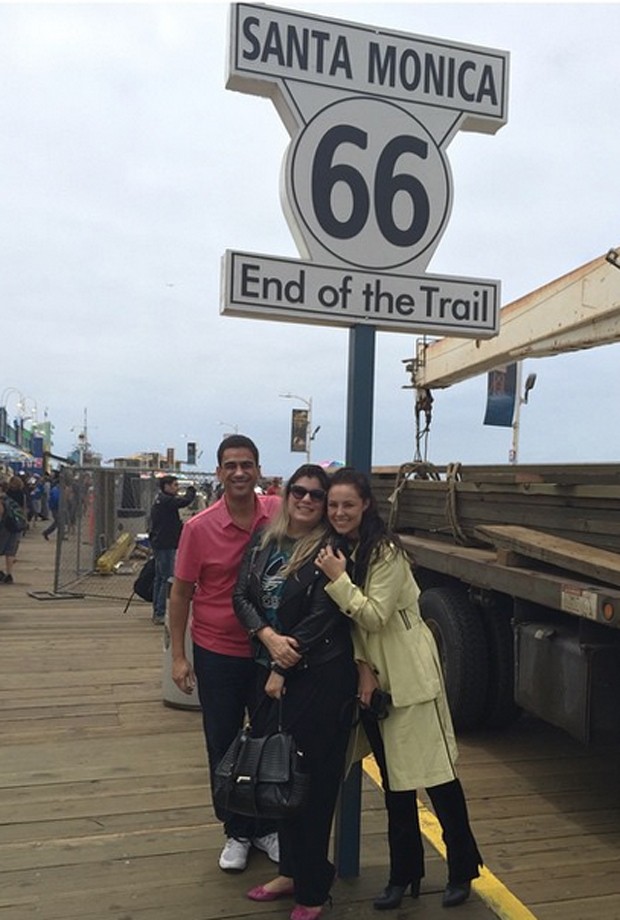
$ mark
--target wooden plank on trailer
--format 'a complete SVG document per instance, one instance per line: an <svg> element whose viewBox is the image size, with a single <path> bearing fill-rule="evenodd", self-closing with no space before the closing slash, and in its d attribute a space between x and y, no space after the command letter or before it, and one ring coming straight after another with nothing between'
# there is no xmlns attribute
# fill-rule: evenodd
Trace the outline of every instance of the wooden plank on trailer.
<svg viewBox="0 0 620 920"><path fill-rule="evenodd" d="M615 516L620 515L620 493L617 486L596 487L592 486L571 489L561 488L549 484L524 486L492 486L487 483L456 483L452 491L446 482L410 481L399 495L394 525L398 531L418 531L452 533L455 539L460 541L462 535L471 542L475 542L475 527L483 525L508 524L525 526L616 552L620 550L620 535Z"/></svg>
<svg viewBox="0 0 620 920"><path fill-rule="evenodd" d="M579 542L562 538L525 527L510 525L484 526L476 528L475 534L483 539L487 539L498 548L510 552L514 552L531 559L535 559L562 568L578 572L588 577L620 586L620 555L615 553Z"/></svg>
<svg viewBox="0 0 620 920"><path fill-rule="evenodd" d="M523 599L556 610L562 610L572 616L595 620L615 629L620 628L620 613L609 620L603 618L602 605L610 601L620 612L620 589L614 586L598 586L568 575L527 566L522 568L504 566L498 563L493 550L461 546L445 543L423 536L401 535L402 541L414 564L420 568L443 573L460 580L465 584Z"/></svg>

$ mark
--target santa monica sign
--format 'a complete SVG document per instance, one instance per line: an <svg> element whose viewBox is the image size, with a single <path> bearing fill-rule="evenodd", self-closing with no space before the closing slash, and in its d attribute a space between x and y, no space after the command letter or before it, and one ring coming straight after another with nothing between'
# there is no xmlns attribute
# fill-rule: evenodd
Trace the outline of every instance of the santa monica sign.
<svg viewBox="0 0 620 920"><path fill-rule="evenodd" d="M369 322L378 329L483 337L497 334L501 285L496 280L430 276L424 272L447 225L452 205L452 180L445 149L459 130L495 133L507 120L507 53L312 16L299 12L253 4L234 4L231 9L228 89L271 97L292 138L284 163L282 197L284 210L299 250L301 261L227 250L223 264L223 313L291 321L346 325Z"/></svg>

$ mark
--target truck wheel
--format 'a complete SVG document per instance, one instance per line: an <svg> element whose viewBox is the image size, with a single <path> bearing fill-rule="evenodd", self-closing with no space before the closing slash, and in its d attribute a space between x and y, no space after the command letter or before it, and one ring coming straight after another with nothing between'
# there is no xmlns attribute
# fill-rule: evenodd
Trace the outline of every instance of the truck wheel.
<svg viewBox="0 0 620 920"><path fill-rule="evenodd" d="M504 728L511 724L519 717L521 710L516 704L514 694L515 671L514 662L514 636L509 613L496 607L482 610L482 615L489 651L488 669L489 673L487 696L483 718L484 727L496 729Z"/></svg>
<svg viewBox="0 0 620 920"><path fill-rule="evenodd" d="M489 653L482 619L477 610L469 601L464 591L454 587L445 586L438 588L430 588L420 594L420 613L433 634L437 644L444 677L448 702L456 731L467 731L478 727L483 717L487 695Z"/></svg>

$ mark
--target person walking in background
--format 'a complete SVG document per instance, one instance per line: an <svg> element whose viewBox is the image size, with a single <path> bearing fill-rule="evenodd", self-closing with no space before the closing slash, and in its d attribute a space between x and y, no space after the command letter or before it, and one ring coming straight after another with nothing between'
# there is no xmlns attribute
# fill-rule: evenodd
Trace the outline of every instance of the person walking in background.
<svg viewBox="0 0 620 920"><path fill-rule="evenodd" d="M299 815L279 823L280 875L248 892L249 899L257 901L270 901L293 895L296 903L290 915L291 920L315 920L320 915L334 879L335 869L327 856L335 806L342 777L352 718L357 680L349 625L324 590L326 578L318 573L313 560L328 531L324 512L329 477L321 467L305 463L292 475L286 487L279 516L249 544L233 596L235 612L253 642L258 665L259 700L283 698L283 727L293 735L310 779L309 800ZM277 730L278 706L259 703L253 727L259 737Z"/></svg>
<svg viewBox="0 0 620 920"><path fill-rule="evenodd" d="M333 474L328 495L328 518L335 535L334 545L327 545L318 555L316 565L331 580L325 590L354 625L354 645L359 674L360 717L381 773L388 819L390 874L386 888L373 902L376 910L398 909L408 888L413 898L418 896L424 871L424 856L416 800L416 788L425 787L442 828L447 851L448 881L442 900L443 907L456 907L469 897L472 879L478 877L482 859L470 827L463 790L455 772L457 749L435 641L419 613L417 588L409 560L397 537L389 532L379 513L366 475L345 467ZM389 695L388 716L380 721L372 716L372 696L377 688Z"/></svg>
<svg viewBox="0 0 620 920"><path fill-rule="evenodd" d="M28 493L24 480L20 475L14 475L9 478L5 488L6 493L19 507L26 521L28 521L29 516Z"/></svg>
<svg viewBox="0 0 620 920"><path fill-rule="evenodd" d="M179 515L179 510L192 504L196 496L196 490L192 485L188 486L185 495L179 496L179 483L174 475L164 475L159 481L160 491L151 507L149 539L155 561L155 572L153 588L153 605L152 622L156 625L163 625L165 621L169 579L173 577L176 552L183 525Z"/></svg>
<svg viewBox="0 0 620 920"><path fill-rule="evenodd" d="M45 473L42 478L41 510L41 520L49 520L50 515L49 506L49 498L51 487L51 478L49 474Z"/></svg>
<svg viewBox="0 0 620 920"><path fill-rule="evenodd" d="M28 512L27 502L23 480L18 476L14 475L2 485L3 503L3 521L0 527L0 555L5 555L5 572L0 572L0 582L9 585L14 583L13 570L22 534L27 530ZM14 529L9 529L5 516L6 512L6 507L4 503L4 497L13 503L19 510L24 526L22 530Z"/></svg>
<svg viewBox="0 0 620 920"><path fill-rule="evenodd" d="M47 502L47 507L52 516L52 522L47 528L42 531L42 535L45 540L49 540L50 535L57 530L59 525L60 503L60 479L57 473L51 482Z"/></svg>
<svg viewBox="0 0 620 920"><path fill-rule="evenodd" d="M217 451L217 474L223 497L184 524L178 548L169 609L173 680L183 692L191 694L196 683L202 712L209 767L211 776L243 723L246 711L252 711L256 690L255 668L249 638L234 614L232 596L243 554L254 531L269 522L279 510L281 498L256 494L255 490L260 476L259 451L250 438L237 434L224 438ZM216 816L223 824L226 841L219 858L219 867L226 871L241 871L246 868L251 846L263 851L276 863L280 858L275 822L263 822L216 809ZM186 657L185 636L191 606L193 665Z"/></svg>
<svg viewBox="0 0 620 920"><path fill-rule="evenodd" d="M9 499L6 492L6 483L0 484L0 556L4 555L6 572L0 570L0 583L11 585L14 581L12 571L20 541L21 534L13 528L9 529L8 520L9 513L8 508Z"/></svg>
<svg viewBox="0 0 620 920"><path fill-rule="evenodd" d="M27 525L27 530L30 530L34 515L32 500L32 481L25 472L20 472L17 477L21 483L21 491L25 508Z"/></svg>
<svg viewBox="0 0 620 920"><path fill-rule="evenodd" d="M42 512L42 501L44 490L42 476L31 478L31 491L30 495L31 499L31 513L30 522L34 530L37 520L45 519Z"/></svg>
<svg viewBox="0 0 620 920"><path fill-rule="evenodd" d="M3 483L0 482L0 555L4 555L8 544L10 534L5 524L5 497L6 493L3 487ZM4 571L0 571L0 582L3 583L6 581L6 574Z"/></svg>

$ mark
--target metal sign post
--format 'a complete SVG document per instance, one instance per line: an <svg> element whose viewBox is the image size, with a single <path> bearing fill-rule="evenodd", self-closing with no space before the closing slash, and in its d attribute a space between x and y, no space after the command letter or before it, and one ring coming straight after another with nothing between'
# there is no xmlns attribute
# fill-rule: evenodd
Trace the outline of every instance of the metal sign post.
<svg viewBox="0 0 620 920"><path fill-rule="evenodd" d="M345 455L347 464L370 475L372 461L372 442L373 420L375 349L375 329L371 326L357 325L350 330L349 338L348 387L346 448Z"/></svg>
<svg viewBox="0 0 620 920"><path fill-rule="evenodd" d="M507 121L508 56L506 52L314 16L300 11L239 2L231 6L227 88L271 98L292 139L285 156L281 193L283 208L301 259L227 250L222 260L222 314L350 328L346 462L369 473L372 459L373 397L376 330L489 339L499 332L500 284L497 280L430 275L425 271L449 220L452 203L452 182L446 149L459 130L496 133ZM344 792L339 827L349 822L349 847L339 838L339 874L350 875L358 872L359 823L359 771L354 801Z"/></svg>

